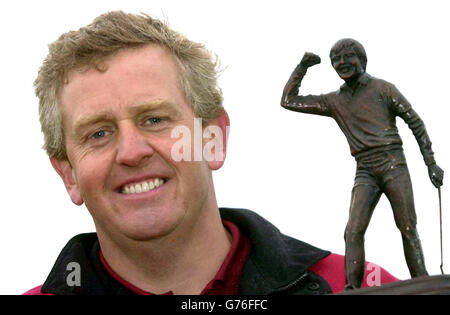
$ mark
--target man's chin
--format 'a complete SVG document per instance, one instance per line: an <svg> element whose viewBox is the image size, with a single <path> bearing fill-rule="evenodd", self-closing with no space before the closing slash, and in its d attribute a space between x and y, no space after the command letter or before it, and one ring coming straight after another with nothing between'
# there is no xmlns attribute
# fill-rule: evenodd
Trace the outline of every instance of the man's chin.
<svg viewBox="0 0 450 315"><path fill-rule="evenodd" d="M172 233L178 227L180 222L180 218L174 218L170 219L166 218L156 218L148 215L144 217L136 216L132 218L128 218L121 223L120 229L121 233L127 238L136 241L148 241L160 239L165 237Z"/></svg>
<svg viewBox="0 0 450 315"><path fill-rule="evenodd" d="M122 229L121 232L127 239L140 242L156 240L161 239L172 233L175 228L161 227L157 228L150 226L146 226L141 225L137 226L129 226Z"/></svg>

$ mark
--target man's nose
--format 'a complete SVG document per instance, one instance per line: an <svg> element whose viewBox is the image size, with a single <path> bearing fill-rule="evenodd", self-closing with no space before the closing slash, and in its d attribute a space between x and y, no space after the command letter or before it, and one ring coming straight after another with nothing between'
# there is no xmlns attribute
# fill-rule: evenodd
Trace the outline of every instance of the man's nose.
<svg viewBox="0 0 450 315"><path fill-rule="evenodd" d="M143 132L133 125L122 126L119 132L119 136L117 153L116 158L116 163L121 165L132 166L138 166L143 163L153 155L154 151L148 139Z"/></svg>

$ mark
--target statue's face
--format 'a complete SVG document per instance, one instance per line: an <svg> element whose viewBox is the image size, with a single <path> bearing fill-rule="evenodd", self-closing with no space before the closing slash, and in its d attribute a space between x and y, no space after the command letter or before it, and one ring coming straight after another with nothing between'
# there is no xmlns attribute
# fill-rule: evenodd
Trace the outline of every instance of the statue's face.
<svg viewBox="0 0 450 315"><path fill-rule="evenodd" d="M346 47L331 56L331 62L333 67L341 78L345 80L351 79L352 77L357 76L364 72L364 69L361 62L359 58L352 47Z"/></svg>

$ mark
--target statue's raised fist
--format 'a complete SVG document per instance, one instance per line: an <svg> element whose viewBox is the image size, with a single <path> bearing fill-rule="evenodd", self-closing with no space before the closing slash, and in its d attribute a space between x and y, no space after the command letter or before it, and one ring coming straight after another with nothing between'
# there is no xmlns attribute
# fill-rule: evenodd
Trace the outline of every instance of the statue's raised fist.
<svg viewBox="0 0 450 315"><path fill-rule="evenodd" d="M308 68L315 65L320 63L321 62L321 58L317 55L313 53L309 52L306 52L303 57L300 63L300 65L306 68Z"/></svg>

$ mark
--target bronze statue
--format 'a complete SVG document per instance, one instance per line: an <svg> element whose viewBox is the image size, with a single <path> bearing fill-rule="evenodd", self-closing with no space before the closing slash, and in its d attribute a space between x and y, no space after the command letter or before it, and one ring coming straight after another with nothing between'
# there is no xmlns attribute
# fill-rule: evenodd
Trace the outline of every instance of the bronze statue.
<svg viewBox="0 0 450 315"><path fill-rule="evenodd" d="M386 194L394 213L395 222L401 233L406 261L412 278L427 275L422 248L416 226L416 218L411 180L402 147L402 142L397 129L395 120L397 115L406 122L417 140L432 182L434 186L441 187L443 179L443 170L436 164L430 141L423 122L405 98L392 83L370 76L366 71L367 57L363 46L354 39L341 39L332 48L330 52L331 65L345 82L337 91L320 95L298 96L299 88L308 68L320 63L320 57L312 53L305 53L299 65L295 68L284 89L281 102L282 107L294 111L333 117L345 135L350 146L351 154L356 158L357 166L354 186L352 192L349 218L345 232L345 256L346 290L361 288L365 267L364 236L374 209L382 193Z"/></svg>

